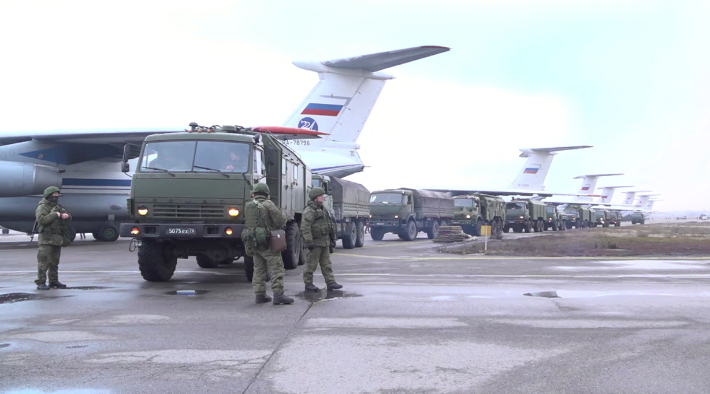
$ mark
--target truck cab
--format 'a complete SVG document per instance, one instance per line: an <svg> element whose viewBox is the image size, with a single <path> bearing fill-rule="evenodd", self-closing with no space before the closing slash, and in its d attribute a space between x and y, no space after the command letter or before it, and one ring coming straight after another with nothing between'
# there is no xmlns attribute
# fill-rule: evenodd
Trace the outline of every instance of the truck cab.
<svg viewBox="0 0 710 394"><path fill-rule="evenodd" d="M454 215L454 200L444 193L417 189L402 188L398 189L389 189L372 192L370 196L370 217L368 222L373 240L382 240L385 233L394 233L404 240L410 241L415 239L419 231L426 231L428 238L433 239L438 235L439 227L452 220Z"/></svg>
<svg viewBox="0 0 710 394"><path fill-rule="evenodd" d="M496 196L481 194L474 194L470 195L460 195L454 197L454 217L450 224L459 225L465 233L476 236L481 236L481 226L486 225L491 225L491 236L498 238L502 238L503 228L503 224L505 216L505 201L501 198Z"/></svg>
<svg viewBox="0 0 710 394"><path fill-rule="evenodd" d="M631 219L632 225L637 223L642 225L645 224L645 216L643 212L633 212L631 215Z"/></svg>

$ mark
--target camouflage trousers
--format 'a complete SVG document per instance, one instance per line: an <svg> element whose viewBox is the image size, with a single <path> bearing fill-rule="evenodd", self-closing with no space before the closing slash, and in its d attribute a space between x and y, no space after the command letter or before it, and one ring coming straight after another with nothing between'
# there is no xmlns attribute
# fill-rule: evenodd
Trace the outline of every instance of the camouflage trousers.
<svg viewBox="0 0 710 394"><path fill-rule="evenodd" d="M44 244L39 246L37 257L38 263L38 273L35 282L38 285L46 282L48 274L50 283L54 282L58 282L58 268L61 252L61 246L48 245Z"/></svg>
<svg viewBox="0 0 710 394"><path fill-rule="evenodd" d="M335 282L332 266L330 259L330 253L329 246L318 246L312 249L308 254L306 266L303 275L304 284L313 284L313 275L319 264L326 283L327 284Z"/></svg>
<svg viewBox="0 0 710 394"><path fill-rule="evenodd" d="M285 272L280 252L273 252L269 250L261 251L255 250L253 255L254 265L254 270L252 282L252 287L256 295L265 294L266 290L266 283L267 271L271 276L271 287L275 295L284 292L283 279Z"/></svg>

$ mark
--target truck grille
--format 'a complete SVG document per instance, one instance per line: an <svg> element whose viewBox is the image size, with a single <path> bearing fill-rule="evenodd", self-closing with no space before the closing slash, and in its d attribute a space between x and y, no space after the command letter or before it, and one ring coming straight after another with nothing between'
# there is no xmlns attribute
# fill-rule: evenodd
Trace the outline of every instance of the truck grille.
<svg viewBox="0 0 710 394"><path fill-rule="evenodd" d="M221 205L203 205L181 204L155 204L153 207L153 217L158 218L219 218L223 218L225 214L225 208Z"/></svg>

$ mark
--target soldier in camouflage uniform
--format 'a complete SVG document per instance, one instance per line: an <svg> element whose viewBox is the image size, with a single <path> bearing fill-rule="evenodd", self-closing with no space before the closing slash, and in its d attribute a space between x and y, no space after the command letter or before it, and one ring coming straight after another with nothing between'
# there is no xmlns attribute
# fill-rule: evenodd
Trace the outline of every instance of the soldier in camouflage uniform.
<svg viewBox="0 0 710 394"><path fill-rule="evenodd" d="M323 205L325 191L320 188L313 188L309 193L310 200L302 215L301 228L301 233L309 251L306 265L303 276L306 291L320 291L313 283L313 274L319 264L327 286L328 291L343 288L335 280L330 259L330 242L335 239L335 232L330 215Z"/></svg>
<svg viewBox="0 0 710 394"><path fill-rule="evenodd" d="M268 269L271 276L271 286L274 293L273 305L290 304L294 302L293 298L285 296L283 284L284 270L281 252L272 252L268 241L260 243L254 242L255 230L269 235L272 230L284 228L288 219L269 198L270 191L267 184L257 183L254 187L252 193L252 200L245 205L245 222L246 228L243 233L243 238L248 254L253 254L254 268L252 284L256 297L256 303L265 303L273 300L266 295L266 274ZM252 242L257 246L254 248Z"/></svg>
<svg viewBox="0 0 710 394"><path fill-rule="evenodd" d="M58 277L58 268L62 246L65 246L67 242L63 236L63 226L67 226L72 217L62 207L57 204L59 196L60 189L54 186L51 186L44 190L44 196L36 210L35 214L39 233L38 242L39 246L38 255L38 277L35 281L38 290L48 290L52 287L59 288L66 288L66 285L59 282ZM45 283L49 275L49 286Z"/></svg>

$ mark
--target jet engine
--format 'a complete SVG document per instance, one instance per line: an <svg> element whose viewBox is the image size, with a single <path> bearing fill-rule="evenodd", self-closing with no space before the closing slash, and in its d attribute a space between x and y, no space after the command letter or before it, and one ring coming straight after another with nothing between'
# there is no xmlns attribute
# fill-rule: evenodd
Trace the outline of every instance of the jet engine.
<svg viewBox="0 0 710 394"><path fill-rule="evenodd" d="M46 188L50 186L62 187L62 178L58 168L29 163L0 161L0 197L18 197L32 195L41 195Z"/></svg>

